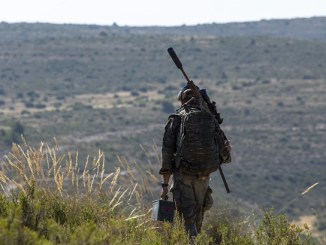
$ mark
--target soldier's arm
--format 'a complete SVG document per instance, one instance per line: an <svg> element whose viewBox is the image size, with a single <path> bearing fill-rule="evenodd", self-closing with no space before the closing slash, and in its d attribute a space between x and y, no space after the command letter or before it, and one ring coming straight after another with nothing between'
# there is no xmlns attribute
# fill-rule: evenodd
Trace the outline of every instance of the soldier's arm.
<svg viewBox="0 0 326 245"><path fill-rule="evenodd" d="M180 125L180 121L179 117L175 116L170 116L165 128L162 145L162 166L159 172L159 174L163 175L164 183L167 183L173 171L174 155L176 151L177 146L176 146L178 130ZM167 180L167 182L164 181Z"/></svg>
<svg viewBox="0 0 326 245"><path fill-rule="evenodd" d="M176 147L177 139L177 137L179 125L180 124L177 116L170 116L165 128L162 145L162 166L159 172L163 177L162 189L161 193L161 197L164 201L168 199L168 184L171 176L173 172L174 157L174 153L176 152L177 145Z"/></svg>

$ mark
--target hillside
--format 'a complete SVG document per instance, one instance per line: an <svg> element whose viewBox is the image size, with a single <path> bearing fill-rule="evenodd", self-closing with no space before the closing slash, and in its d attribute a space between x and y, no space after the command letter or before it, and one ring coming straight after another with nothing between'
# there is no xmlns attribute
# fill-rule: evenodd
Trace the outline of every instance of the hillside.
<svg viewBox="0 0 326 245"><path fill-rule="evenodd" d="M307 40L322 41L326 41L326 32L325 28L326 22L326 17L316 17L308 19L304 18L291 19L263 20L254 22L250 22L218 24L216 23L191 26L163 27L153 27L149 30L156 33L175 34L210 36L210 35L217 36L225 36L223 37L232 36L237 37L244 36L257 37L261 36L275 38L279 37L283 38ZM139 28L139 30L144 30L146 33L146 28ZM134 29L129 30L133 31Z"/></svg>
<svg viewBox="0 0 326 245"><path fill-rule="evenodd" d="M171 45L179 55L189 76L201 87L206 87L212 99L216 100L224 121L223 127L231 140L234 150L234 163L223 168L233 194L225 197L222 183L217 174L212 177L217 202L238 202L243 207L262 209L273 206L277 212L291 203L285 210L292 218L317 213L320 229L325 228L323 222L326 185L325 168L326 127L325 123L326 63L325 18L310 19L276 20L247 23L215 24L195 26L167 27L136 27L34 24L20 23L14 24L0 23L0 100L2 152L8 153L8 137L13 121L19 121L24 128L24 136L28 143L36 146L41 141L52 142L55 137L63 151L79 151L79 158L86 161L86 156L95 154L99 148L105 151L110 171L119 165L115 155L123 156L129 161L141 164L151 160L155 174L159 166L158 156L165 122L168 116L178 105L175 100L176 93L185 82L181 74L174 66L166 51ZM320 183L306 195L299 194L316 182ZM300 196L294 203L290 201Z"/></svg>

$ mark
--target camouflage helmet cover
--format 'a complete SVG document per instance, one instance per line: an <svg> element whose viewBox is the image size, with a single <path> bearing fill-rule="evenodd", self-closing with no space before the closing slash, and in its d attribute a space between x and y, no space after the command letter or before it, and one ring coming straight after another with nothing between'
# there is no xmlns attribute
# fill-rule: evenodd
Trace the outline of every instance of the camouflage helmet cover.
<svg viewBox="0 0 326 245"><path fill-rule="evenodd" d="M187 85L180 89L180 90L177 95L177 100L179 101L183 101L191 98L193 95L189 85ZM199 90L199 91L202 96L202 97L206 99L207 95L206 89L200 89L196 86Z"/></svg>
<svg viewBox="0 0 326 245"><path fill-rule="evenodd" d="M188 98L189 100L192 96L192 91L189 85L187 85L182 88L180 90L177 95L177 100L179 101L183 101L187 99Z"/></svg>

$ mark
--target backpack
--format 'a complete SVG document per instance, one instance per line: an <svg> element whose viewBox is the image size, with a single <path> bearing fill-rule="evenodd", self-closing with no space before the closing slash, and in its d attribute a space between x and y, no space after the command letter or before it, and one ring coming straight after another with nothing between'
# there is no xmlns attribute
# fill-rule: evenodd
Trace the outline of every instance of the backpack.
<svg viewBox="0 0 326 245"><path fill-rule="evenodd" d="M221 162L219 145L221 141L221 137L218 123L212 114L203 109L197 108L191 108L183 107L178 113L179 117L181 117L181 122L177 144L176 161L176 166L181 168L182 172L195 175L206 175L216 171L219 167Z"/></svg>

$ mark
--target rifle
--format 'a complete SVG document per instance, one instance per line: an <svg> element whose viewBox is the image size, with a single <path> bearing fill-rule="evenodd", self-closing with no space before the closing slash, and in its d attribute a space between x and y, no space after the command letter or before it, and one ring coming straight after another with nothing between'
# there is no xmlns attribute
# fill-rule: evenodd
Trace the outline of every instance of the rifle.
<svg viewBox="0 0 326 245"><path fill-rule="evenodd" d="M196 85L195 85L193 81L189 79L183 68L183 66L181 62L172 47L171 47L167 49L167 50L170 56L179 70L181 70L182 73L187 81L187 84L193 92L196 99L198 99L203 108L207 111L214 115L220 125L223 121L222 117L221 119L220 117L220 113L217 113L216 107L216 103L214 101L211 103L206 93L207 92L201 93L199 89ZM225 187L227 192L227 193L231 193L229 188L221 166L219 164L219 171ZM226 141L227 139L224 133L223 132L223 137Z"/></svg>

